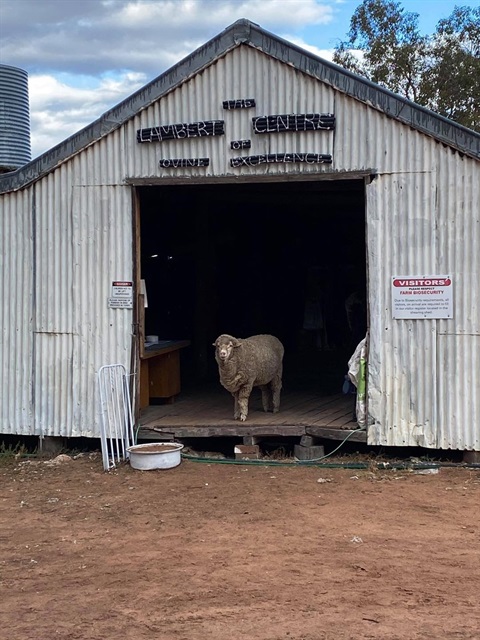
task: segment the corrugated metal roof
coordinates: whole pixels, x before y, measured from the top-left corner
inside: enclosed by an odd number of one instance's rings
[[[316,56],[287,41],[272,34],[245,18],[234,23],[204,45],[100,117],[95,121],[36,159],[16,171],[0,176],[0,193],[16,190],[41,177],[65,160],[119,127],[135,115],[194,75],[233,48],[243,44],[255,47],[266,54],[303,72],[415,129],[427,134],[439,141],[475,159],[480,159],[480,134],[462,126],[344,69],[337,65]]]

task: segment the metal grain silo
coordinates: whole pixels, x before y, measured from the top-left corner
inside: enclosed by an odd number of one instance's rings
[[[12,66],[0,64],[0,173],[16,169],[29,162],[31,158],[30,125],[28,83],[28,75],[26,71]]]

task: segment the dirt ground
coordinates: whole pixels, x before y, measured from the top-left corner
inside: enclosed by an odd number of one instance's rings
[[[126,465],[105,474],[98,454],[89,454],[58,464],[37,459],[1,461],[0,564],[1,579],[0,637],[10,640],[99,639],[272,640],[412,639],[480,639],[480,470],[442,468],[437,475],[419,475],[411,471],[327,469],[315,467],[240,466],[184,460],[175,469],[140,472]]]

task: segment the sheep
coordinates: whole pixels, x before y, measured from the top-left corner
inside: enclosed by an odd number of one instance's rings
[[[253,386],[260,387],[262,394],[262,404],[265,412],[271,410],[275,413],[279,411],[282,379],[284,347],[277,337],[265,334],[252,336],[245,339],[239,339],[227,334],[221,334],[213,344],[215,348],[215,358],[219,369],[220,383],[234,396],[234,419],[247,420],[249,399]]]

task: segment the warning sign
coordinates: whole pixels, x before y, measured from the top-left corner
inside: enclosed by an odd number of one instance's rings
[[[453,286],[451,276],[392,276],[392,303],[393,319],[453,319]]]
[[[129,281],[112,281],[112,287],[111,296],[108,301],[109,308],[118,308],[129,309],[133,308],[133,282]]]
[[[125,281],[113,281],[112,284],[112,298],[129,298],[133,297],[133,282]]]

